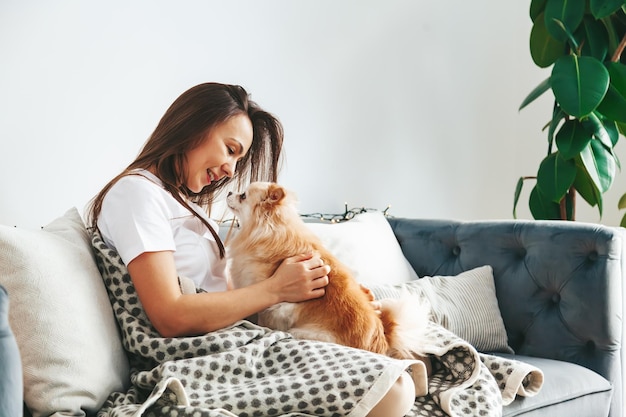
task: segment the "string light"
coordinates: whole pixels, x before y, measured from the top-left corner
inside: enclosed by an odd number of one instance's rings
[[[312,213],[308,214],[301,214],[300,216],[304,218],[309,218],[316,219],[323,222],[326,221],[332,223],[337,223],[346,221],[350,220],[359,214],[368,212],[373,211],[380,211],[376,209],[361,207],[349,209],[347,201],[344,205],[344,212],[337,214]],[[388,205],[382,212],[384,216],[388,217],[390,215],[388,213],[392,205]]]
[[[354,218],[356,215],[368,212],[376,212],[381,210],[373,208],[358,207],[349,209],[347,201],[344,205],[344,212],[335,214],[325,213],[310,213],[300,214],[300,217],[307,219],[315,219],[322,222],[337,223],[348,221]],[[235,227],[239,226],[237,218],[230,218],[217,221],[221,225],[227,224],[231,224]],[[391,217],[389,211],[392,205],[388,205],[381,213],[386,217]]]

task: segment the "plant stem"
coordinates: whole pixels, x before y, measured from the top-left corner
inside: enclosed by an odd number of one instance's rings
[[[611,61],[614,62],[619,62],[622,53],[626,47],[626,32],[623,37],[613,55]]]
[[[576,189],[573,185],[569,190],[569,194],[571,198],[572,212],[572,221],[575,221],[576,213]]]
[[[567,194],[566,196],[562,198],[559,204],[560,212],[560,220],[568,220],[567,215],[566,209],[567,201]]]
[[[576,189],[572,186],[568,191],[566,195],[562,198],[559,204],[560,212],[560,216],[561,220],[568,220],[575,221],[576,203]],[[571,219],[568,219],[567,214],[567,204],[568,198],[571,202]]]

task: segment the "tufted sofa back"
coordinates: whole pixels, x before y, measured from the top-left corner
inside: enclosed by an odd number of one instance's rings
[[[499,305],[507,331],[510,346],[519,354],[573,362],[591,369],[602,375],[614,385],[614,393],[622,393],[623,369],[624,300],[625,234],[623,229],[575,222],[547,221],[478,221],[470,222],[390,218],[390,223],[405,255],[419,276],[455,275],[463,271],[487,264],[493,267]],[[614,395],[614,407],[621,409],[622,395]]]

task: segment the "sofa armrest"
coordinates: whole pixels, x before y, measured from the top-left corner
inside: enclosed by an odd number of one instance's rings
[[[4,287],[0,284],[0,416],[16,416],[21,415],[22,409],[23,387],[23,383],[21,361],[20,355],[16,341],[8,320],[9,308],[9,297]]]
[[[454,275],[481,265],[492,265],[498,300],[511,347],[519,354],[561,360],[579,364],[595,371],[611,382],[614,387],[612,410],[620,410],[622,406],[623,386],[624,282],[624,230],[595,224],[555,221],[519,221],[515,220],[463,222],[459,221],[388,218],[405,255],[419,276]]]

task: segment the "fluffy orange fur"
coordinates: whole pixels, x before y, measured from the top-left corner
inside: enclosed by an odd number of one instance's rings
[[[325,248],[320,240],[303,222],[296,210],[294,195],[278,184],[254,182],[241,194],[230,194],[227,200],[229,206],[239,219],[240,229],[227,244],[230,279],[235,288],[247,286],[260,280],[269,278],[285,258],[316,250],[330,267],[329,282],[323,297],[299,303],[282,303],[259,313],[259,324],[292,333],[296,337],[334,342],[399,358],[415,358],[418,353],[420,330],[427,319],[424,308],[416,305],[414,299],[409,303],[399,300],[395,303],[384,303],[379,315],[372,305],[373,296],[354,279],[350,271]]]

